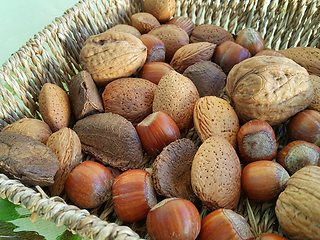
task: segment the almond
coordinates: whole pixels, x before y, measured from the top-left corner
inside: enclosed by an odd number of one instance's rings
[[[194,109],[194,125],[197,132],[201,140],[204,141],[212,136],[219,136],[224,137],[235,149],[237,142],[237,134],[239,130],[239,121],[237,115],[231,105],[225,100],[221,98],[213,96],[207,96],[199,99],[196,103]]]
[[[166,54],[165,59],[170,62],[172,58],[176,51],[183,46],[189,44],[189,37],[187,33],[182,29],[180,27],[173,24],[166,24],[155,28],[151,30],[148,34],[150,34],[154,35],[160,39],[164,44],[166,49]]]
[[[193,125],[193,110],[196,102],[199,98],[199,94],[195,86],[190,79],[177,72],[173,70],[164,75],[160,80],[158,84],[158,87],[155,93],[153,104],[153,112],[162,111],[166,113],[175,121],[178,126],[180,130],[185,130],[191,128]]]
[[[195,193],[202,202],[206,208],[210,211],[220,208],[234,209],[238,204],[240,198],[241,184],[241,168],[240,161],[234,148],[225,138],[218,136],[213,136],[204,141],[197,151],[192,164],[191,173],[191,179],[192,187]]]
[[[203,61],[208,61],[212,58],[216,45],[208,42],[201,42],[197,43],[192,43],[184,46],[178,49],[175,53],[170,63],[170,64],[177,72],[182,73],[190,66],[198,62]]]

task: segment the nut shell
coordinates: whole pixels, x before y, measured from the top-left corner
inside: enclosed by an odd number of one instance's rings
[[[158,20],[151,14],[146,12],[138,12],[140,13],[136,13],[131,16],[132,26],[138,29],[141,34],[145,34],[149,32],[152,29],[156,27],[160,26],[160,24]]]
[[[56,196],[60,195],[63,191],[65,182],[68,176],[74,168],[78,166],[81,162],[81,141],[77,135],[72,129],[65,127],[54,133],[50,136],[47,142],[47,146],[54,151],[58,158],[59,164],[59,168],[56,173],[54,178],[54,182],[53,186],[50,186],[49,189],[51,196]]]
[[[232,35],[222,27],[212,24],[202,24],[195,27],[190,37],[190,41],[191,43],[200,42],[208,42],[213,43],[217,45],[217,47],[221,44],[226,41],[235,41]]]
[[[103,33],[91,36],[87,39],[80,53],[79,57],[81,66],[90,73],[97,86],[103,87],[108,83],[115,79],[123,77],[128,77],[140,70],[146,61],[147,55],[147,47],[143,44],[141,40],[129,33],[120,32],[108,30]]]
[[[74,169],[69,175],[65,183],[65,191],[69,199],[75,204],[80,207],[89,209],[94,208],[99,206],[103,203],[111,198],[111,192],[114,180],[113,176],[109,170],[101,164],[93,161],[84,161]]]
[[[298,112],[306,108],[312,100],[313,96],[313,89],[308,72],[302,67],[297,64],[293,61],[287,58],[270,56],[259,56],[251,58],[245,60],[233,67],[227,78],[226,93],[230,99],[231,103],[240,119],[245,122],[254,119],[262,120],[267,122],[272,126],[282,123]]]
[[[126,24],[118,24],[113,27],[107,30],[108,31],[114,31],[119,32],[132,34],[134,36],[138,38],[142,35],[141,34],[138,29],[133,26]]]
[[[156,194],[154,190],[152,180],[149,172],[141,169],[134,169],[125,172],[120,175],[115,179],[112,190],[113,203],[115,211],[118,217],[124,221],[129,222],[134,222],[139,221],[145,218],[152,207],[157,204]]]
[[[298,140],[294,141],[293,141],[288,144],[278,153],[277,158],[277,162],[281,164],[291,175],[293,174],[300,169],[306,166],[320,166],[320,148],[314,144],[305,141]]]
[[[177,72],[182,73],[190,66],[198,62],[203,61],[208,61],[212,58],[216,45],[211,43],[205,42],[200,42],[198,43],[191,43],[184,46],[183,46],[176,51],[170,63],[170,64]]]
[[[50,83],[45,83],[42,88],[39,95],[39,110],[41,115],[43,119],[49,126],[53,132],[57,131],[64,127],[68,127],[70,122],[71,116],[71,109],[69,99],[67,94],[65,90],[58,86],[54,84]]]
[[[199,137],[203,142],[207,139],[212,136],[217,136],[224,137],[235,149],[237,145],[237,134],[239,130],[239,121],[237,115],[230,104],[225,100],[221,98],[213,96],[207,96],[199,99],[196,103],[194,109],[194,125]]]
[[[310,75],[316,75],[320,77],[320,49],[315,47],[292,47],[294,48],[283,49],[285,50],[280,50],[278,51],[286,57],[291,59],[307,70]]]
[[[193,203],[189,201],[184,199],[172,198],[168,198],[163,200],[154,206],[149,212],[147,217],[146,226],[151,239],[164,240],[192,240],[196,239],[200,231],[201,225],[201,220],[200,215],[197,209]]]
[[[237,139],[239,154],[242,160],[243,160],[247,163],[260,160],[272,160],[276,156],[278,147],[273,129],[267,122],[258,120],[251,120],[243,125],[242,125],[237,135]]]
[[[201,223],[201,230],[198,238],[199,240],[216,239],[248,240],[254,238],[249,226],[244,217],[229,209],[219,209],[210,213],[204,217]]]
[[[146,12],[151,14],[157,18],[160,23],[165,23],[174,15],[175,11],[176,4],[175,0],[168,0],[164,1],[160,0],[144,0],[143,5],[144,3],[144,8]]]
[[[80,120],[74,125],[73,129],[79,136],[82,146],[82,150],[87,153],[94,156],[96,159],[104,164],[117,168],[123,171],[140,167],[143,159],[143,152],[141,142],[134,126],[130,122],[120,115],[112,113],[101,113],[88,116]]]
[[[242,174],[242,188],[247,197],[252,200],[259,202],[271,202],[277,199],[279,195],[284,189],[286,183],[290,177],[287,171],[277,162],[261,160],[249,163],[244,168]]]
[[[288,239],[301,240],[314,240],[319,239],[320,233],[320,228],[318,227],[320,223],[320,208],[318,207],[320,204],[320,167],[316,166],[308,166],[301,169],[291,176],[287,183],[286,189],[280,194],[276,203],[275,212],[280,225],[285,235]]]
[[[199,98],[199,94],[195,86],[190,79],[187,78],[173,70],[165,74],[160,80],[158,84],[158,87],[155,93],[153,104],[153,112],[162,111],[169,115],[176,123],[181,131],[182,130],[190,129],[193,125],[193,110],[196,102]]]
[[[226,83],[226,75],[218,64],[214,63],[210,61],[202,61],[194,64],[188,67],[183,73],[183,75],[189,78],[196,86],[199,93],[200,97],[209,96],[215,96],[220,97],[222,93]]]
[[[113,81],[106,86],[102,94],[103,103],[105,112],[112,112],[118,114],[122,116],[131,122],[135,126],[140,122],[152,112],[152,105],[157,85],[147,80],[140,78],[121,78]]]
[[[182,138],[175,141],[166,146],[161,153],[157,157],[154,162],[152,166],[153,171],[152,176],[154,182],[154,186],[158,194],[164,196],[168,198],[173,197],[186,199],[195,203],[196,197],[192,189],[191,182],[191,168],[192,162],[197,151],[197,148],[192,140],[186,138]]]
[[[45,122],[38,119],[30,118],[23,118],[9,125],[8,125],[1,130],[3,132],[13,132],[29,136],[45,144],[46,144],[48,139],[52,133],[52,131],[49,126],[49,125],[45,123]]]
[[[183,46],[189,44],[189,37],[187,33],[182,29],[180,27],[173,24],[165,24],[151,30],[148,34],[151,34],[156,36],[157,37],[164,43],[166,51],[165,58],[167,61],[171,61],[172,58],[177,50]]]
[[[195,193],[202,202],[206,208],[210,211],[220,208],[234,209],[237,205],[239,201],[241,188],[241,168],[240,161],[234,148],[225,138],[217,136],[209,138],[201,144],[193,160],[191,172],[191,179],[192,187]]]

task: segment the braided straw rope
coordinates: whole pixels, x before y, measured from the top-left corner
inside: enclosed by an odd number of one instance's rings
[[[5,126],[24,117],[40,118],[38,110],[38,97],[42,86],[48,81],[66,89],[72,76],[81,70],[79,63],[79,53],[87,38],[91,35],[101,33],[117,24],[125,23],[130,24],[130,18],[132,14],[143,11],[143,0],[81,0],[31,39],[9,58],[0,68],[0,130]],[[235,34],[245,27],[253,27],[260,31],[266,42],[266,46],[275,50],[298,46],[320,47],[320,32],[319,28],[320,12],[320,0],[180,0],[176,0],[176,11],[175,16],[188,16],[197,24],[216,24]],[[16,180],[10,180],[4,175],[0,174],[0,197],[5,198],[28,209],[43,218],[49,219],[59,225],[65,225],[71,232],[93,239],[139,239],[138,235],[129,228],[106,222],[93,215],[86,210],[81,210],[74,206],[67,205],[61,198],[57,197],[50,198],[42,192],[38,192],[24,186]],[[269,223],[264,216],[269,214],[273,218],[273,214],[265,213],[260,217],[261,211],[265,212],[271,206],[257,205],[252,205],[245,199],[239,206],[239,211],[247,218],[255,232],[272,229]]]

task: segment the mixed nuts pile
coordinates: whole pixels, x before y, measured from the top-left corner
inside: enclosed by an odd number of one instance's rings
[[[320,95],[317,90],[320,86],[319,49],[307,47],[300,47],[277,51],[266,48],[261,34],[253,28],[246,28],[235,35],[216,25],[204,24],[197,26],[188,17],[173,17],[175,10],[175,1],[144,0],[145,12],[132,14],[131,25],[123,24],[117,25],[100,34],[89,37],[78,56],[83,70],[71,79],[67,91],[51,83],[44,83],[39,96],[39,111],[43,120],[25,118],[5,127],[0,133],[0,171],[28,185],[47,187],[51,196],[66,195],[72,204],[88,209],[96,208],[111,200],[117,217],[126,222],[145,221],[148,235],[152,239],[261,239],[320,239],[320,127]],[[251,201],[275,204],[276,215],[285,237],[272,233],[254,234],[245,219],[235,211],[242,193]],[[199,205],[207,210],[206,216],[200,216]],[[197,138],[186,137],[192,130]],[[84,154],[91,156],[91,160],[84,160]],[[282,129],[281,134],[274,129]]]

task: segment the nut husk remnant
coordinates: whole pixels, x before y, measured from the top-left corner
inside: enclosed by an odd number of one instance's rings
[[[35,186],[35,185],[44,186],[51,186],[54,182],[54,177],[59,167],[59,162],[54,152],[44,144],[37,140],[29,136],[17,133],[5,132],[0,132],[0,172],[3,172],[13,178],[20,180],[23,184]]]
[[[113,167],[118,168],[123,171],[138,168],[142,162],[143,156],[142,144],[134,126],[122,116],[109,112],[111,113],[101,113],[88,116],[80,120],[74,125],[73,129],[79,136],[82,146],[82,150],[87,153],[94,156],[99,161],[106,165],[109,165]]]
[[[69,89],[69,96],[71,108],[72,112],[77,120],[89,115],[104,112],[104,109],[101,96],[99,94],[97,87],[94,82],[90,74],[86,71],[81,71],[70,80]]]
[[[242,121],[246,122],[253,119],[263,120],[273,126],[284,122],[298,112],[306,108],[312,101],[314,93],[311,81],[307,70],[296,63],[292,60],[287,58],[272,56],[259,56],[247,59],[234,66],[228,75],[226,86],[226,93],[230,100],[238,116]]]

